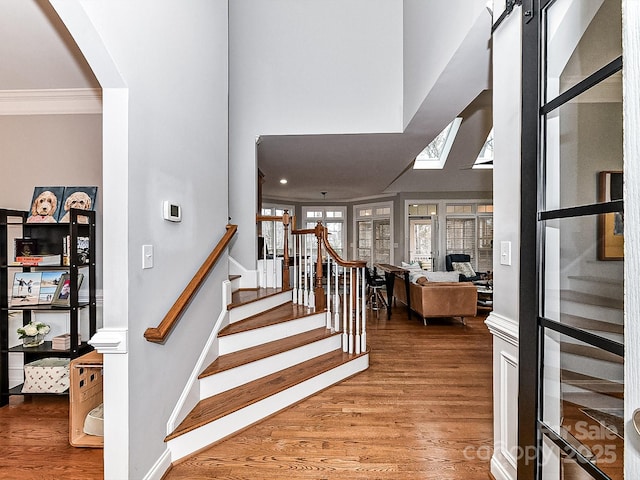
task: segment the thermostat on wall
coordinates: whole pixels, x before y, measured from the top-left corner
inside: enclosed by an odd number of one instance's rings
[[[163,201],[163,219],[174,222],[181,222],[181,209],[180,205],[172,203],[168,201]]]

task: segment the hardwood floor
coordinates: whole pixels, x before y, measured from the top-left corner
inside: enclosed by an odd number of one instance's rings
[[[488,479],[492,440],[492,339],[482,316],[467,320],[467,327],[457,319],[432,320],[426,328],[416,316],[409,320],[404,309],[395,309],[389,322],[384,312],[369,319],[368,342],[371,349],[369,369],[302,402],[176,465],[165,476],[165,480],[232,479],[392,479],[462,479],[467,480]]]
[[[0,409],[0,479],[21,480],[92,480],[103,479],[103,449],[72,447],[69,443],[68,396],[32,396],[12,396],[8,405]]]
[[[439,479],[487,480],[492,441],[492,339],[481,317],[467,319],[466,327],[457,319],[432,320],[426,328],[416,316],[409,320],[404,309],[397,308],[389,321],[383,311],[369,318],[368,341],[371,351],[369,369],[300,403],[177,465],[165,476],[165,480],[232,479],[350,479]],[[24,480],[67,479],[90,480],[103,478],[102,449],[72,448],[68,443],[68,397],[18,397],[12,397],[10,406],[0,408],[0,479]]]

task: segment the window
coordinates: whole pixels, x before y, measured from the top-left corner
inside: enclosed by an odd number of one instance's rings
[[[358,260],[366,261],[370,265],[374,265],[377,263],[392,263],[392,232],[391,221],[392,203],[387,203],[383,204],[354,206],[355,220],[356,244],[355,255]]]
[[[447,212],[446,225],[446,254],[457,253],[466,254],[470,256],[472,264],[477,272],[485,272],[493,270],[493,205],[489,204],[449,204],[445,207]]]
[[[458,253],[470,255],[472,264],[476,262],[476,218],[462,218],[448,217],[446,220],[446,254]]]
[[[462,120],[461,116],[456,118],[442,130],[430,144],[426,146],[424,150],[416,157],[413,168],[416,169],[443,169]]]
[[[339,256],[344,258],[344,246],[346,243],[346,232],[344,226],[344,221],[346,217],[346,207],[330,206],[327,207],[313,206],[311,207],[303,207],[302,212],[304,225],[306,229],[310,229],[314,228],[319,220],[327,229],[329,243]]]
[[[494,152],[493,145],[493,130],[492,128],[472,168],[475,169],[493,169]]]
[[[271,254],[274,247],[274,225],[275,227],[275,245],[276,255],[284,255],[284,228],[282,222],[272,221],[268,221],[266,222],[262,222],[261,231],[268,253]],[[286,208],[291,216],[295,211],[293,206],[289,205],[264,205],[261,211],[261,214],[267,216],[283,216]]]

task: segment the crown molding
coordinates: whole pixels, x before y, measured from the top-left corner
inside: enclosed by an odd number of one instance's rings
[[[17,90],[0,90],[0,115],[49,115],[72,114],[102,114],[102,89],[88,88],[79,88],[77,89]]]

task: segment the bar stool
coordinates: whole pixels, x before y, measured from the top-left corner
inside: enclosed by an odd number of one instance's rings
[[[381,309],[387,308],[386,302],[381,292],[381,291],[385,286],[385,281],[382,277],[378,277],[374,267],[373,273],[367,268],[365,268],[365,272],[368,290],[368,294],[366,303],[372,310],[377,311]]]

